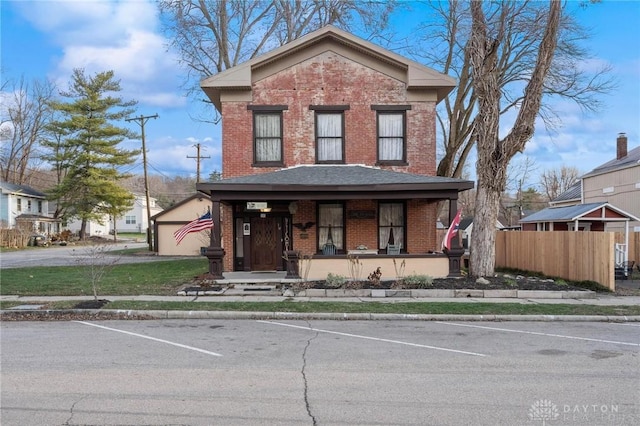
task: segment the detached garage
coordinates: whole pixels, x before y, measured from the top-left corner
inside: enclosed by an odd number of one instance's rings
[[[156,215],[151,218],[154,224],[154,247],[159,256],[197,256],[201,255],[201,247],[206,247],[210,245],[210,230],[195,232],[186,234],[179,244],[175,237],[174,233],[187,224],[199,218],[210,209],[211,203],[210,197],[201,193],[197,193]]]

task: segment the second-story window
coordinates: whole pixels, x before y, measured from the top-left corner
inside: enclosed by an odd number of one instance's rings
[[[259,166],[279,166],[283,164],[283,112],[289,108],[285,105],[250,105],[246,108],[253,111],[254,165]]]
[[[278,112],[254,112],[254,152],[256,164],[265,163],[282,163],[282,114],[279,110]]]
[[[318,112],[316,115],[316,129],[317,159],[318,162],[338,163],[343,163],[343,149],[344,145],[343,130],[343,112]]]
[[[373,105],[372,109],[377,111],[377,132],[378,162],[390,164],[406,163],[406,111],[412,108],[408,105]]]
[[[310,105],[309,109],[315,111],[316,157],[316,163],[332,163],[336,164],[344,163],[344,151],[345,147],[344,128],[344,111],[350,109],[349,105]]]

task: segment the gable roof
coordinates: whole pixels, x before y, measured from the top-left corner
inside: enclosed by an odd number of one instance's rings
[[[210,201],[209,195],[199,192],[186,198],[164,210],[150,217],[152,221],[155,221],[159,218],[169,213],[194,199],[205,199]]]
[[[562,207],[549,207],[532,214],[520,220],[520,223],[562,222],[571,222],[582,219],[605,221],[618,221],[631,220],[636,221],[640,219],[608,203],[603,203],[591,203]],[[589,215],[599,210],[601,211],[600,216]],[[611,213],[615,214],[616,217],[607,216],[607,210]]]
[[[437,198],[473,188],[475,182],[445,177],[419,175],[401,172],[396,172],[363,165],[299,165],[277,171],[231,178],[210,182],[197,184],[197,190],[210,193],[213,198],[229,200],[241,200],[253,196],[263,200],[288,199],[327,199],[328,194],[335,199],[352,199],[355,193],[367,194],[370,198],[374,193],[379,198],[383,196],[392,199],[412,197],[419,198]]]
[[[582,178],[589,177],[600,174],[637,165],[640,165],[640,146],[628,151],[626,156],[622,158],[618,159],[617,158],[607,162],[597,167],[588,173],[582,176]]]
[[[17,194],[39,198],[46,198],[46,195],[28,186],[9,183],[4,181],[0,183],[0,188],[2,193],[6,193]]]
[[[363,55],[374,60],[382,65],[389,66],[399,72],[408,89],[432,89],[436,91],[438,101],[443,100],[456,85],[456,81],[451,77],[397,54],[331,25],[328,25],[271,51],[243,63],[202,80],[200,86],[214,104],[219,111],[221,107],[220,100],[220,94],[222,90],[250,90],[254,78],[254,72],[261,70],[278,62],[288,60],[294,55],[301,55],[296,61],[300,61],[317,55],[325,51],[338,48],[344,48],[356,55]]]

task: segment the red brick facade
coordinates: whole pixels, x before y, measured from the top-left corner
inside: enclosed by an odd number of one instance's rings
[[[219,276],[219,264],[225,271],[286,269],[283,252],[293,249],[302,255],[333,256],[332,252],[320,246],[332,231],[336,233],[335,255],[342,256],[359,247],[367,246],[368,256],[398,256],[397,252],[387,252],[387,245],[401,243],[402,256],[426,257],[439,250],[436,239],[436,205],[439,200],[457,200],[458,191],[471,188],[471,184],[436,177],[436,105],[456,86],[453,79],[333,27],[328,26],[245,63],[203,80],[202,88],[222,115],[222,181],[198,184],[199,189],[209,193],[215,210],[221,205],[221,240],[211,239],[210,272]],[[322,111],[342,115],[342,131],[339,135],[325,134],[326,162],[334,168],[308,167],[316,172],[307,175],[307,169],[292,167],[317,165],[316,119]],[[256,164],[254,144],[254,118],[258,112],[262,130],[260,164]],[[326,132],[335,132],[339,125],[332,117],[323,116]],[[341,166],[335,165],[340,149],[327,148],[335,138],[342,147]],[[379,161],[378,143],[385,145],[386,161]],[[294,174],[305,183],[291,182],[288,173]],[[378,120],[382,123],[385,133],[378,135]],[[280,136],[281,152],[274,148]],[[281,126],[277,125],[276,115],[281,118]],[[321,203],[333,204],[320,209]]]
[[[435,150],[435,101],[410,102],[404,83],[333,53],[328,52],[255,83],[252,90],[253,100],[249,102],[224,102],[222,110],[223,178],[274,171],[282,167],[253,167],[253,134],[252,121],[253,111],[247,109],[247,105],[285,105],[289,108],[283,112],[283,138],[284,168],[301,164],[315,164],[315,140],[314,111],[309,109],[309,105],[346,105],[350,108],[344,112],[345,136],[345,164],[377,165],[377,147],[376,111],[371,109],[371,105],[410,105],[411,109],[406,111],[406,126],[407,166],[387,166],[392,170],[427,175],[435,175],[436,167]]]

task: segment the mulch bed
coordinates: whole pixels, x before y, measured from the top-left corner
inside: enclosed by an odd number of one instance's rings
[[[351,288],[378,289],[415,289],[419,288],[428,289],[451,289],[458,290],[465,289],[488,290],[532,290],[555,291],[569,291],[586,290],[583,288],[578,287],[562,282],[559,283],[553,280],[525,277],[512,277],[506,276],[487,277],[482,280],[478,280],[467,276],[458,278],[437,278],[433,280],[432,284],[420,286],[410,285],[406,283],[392,280],[382,280],[378,283],[369,281],[353,282],[348,282],[341,286],[333,286],[324,281],[313,281],[297,284],[301,288],[326,289]]]

